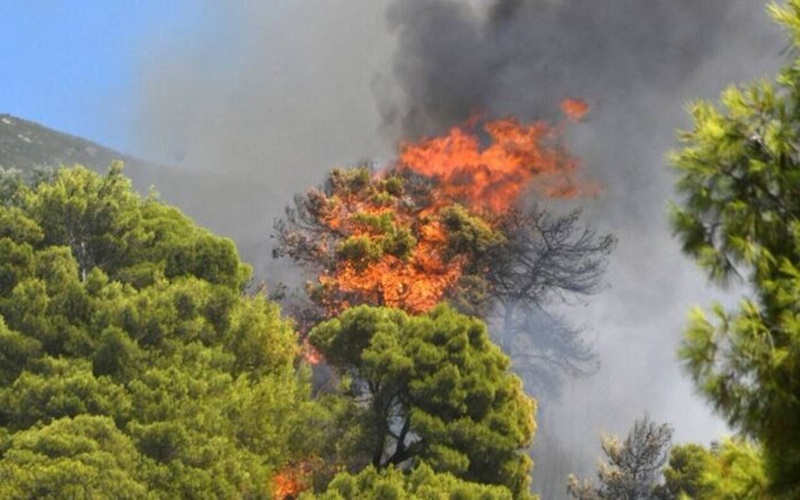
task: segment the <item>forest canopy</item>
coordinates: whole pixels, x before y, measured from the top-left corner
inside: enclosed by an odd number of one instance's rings
[[[269,480],[284,464],[306,457],[324,429],[310,401],[307,377],[295,369],[296,337],[290,324],[280,317],[279,308],[259,295],[242,294],[251,270],[240,262],[233,243],[203,230],[178,211],[151,197],[142,198],[132,191],[118,164],[102,177],[81,167],[62,169],[30,186],[20,182],[0,207],[0,349],[0,433],[2,445],[0,497],[9,498],[163,497],[267,497]]]
[[[251,274],[230,240],[213,235],[153,195],[142,197],[135,193],[117,163],[103,176],[78,166],[56,170],[26,181],[15,172],[3,172],[5,195],[0,206],[0,432],[0,496],[7,498],[250,498],[289,497],[310,489],[322,490],[335,477],[330,495],[337,495],[356,476],[360,488],[388,488],[407,472],[419,491],[461,491],[497,499],[527,496],[530,462],[523,452],[533,437],[533,402],[522,393],[520,381],[507,372],[509,361],[490,341],[481,322],[444,309],[427,318],[415,318],[393,309],[353,310],[315,329],[310,337],[344,375],[350,368],[334,362],[347,352],[356,357],[349,388],[312,394],[309,368],[301,355],[299,336],[276,304],[248,285]],[[376,445],[374,410],[388,398],[412,424],[403,434],[421,445],[389,466],[381,459],[370,473],[358,457],[371,456]],[[395,378],[398,370],[409,375],[394,380],[399,385],[365,394],[354,390],[362,383]],[[396,320],[396,336],[386,336],[385,323],[366,320],[375,315]],[[339,326],[359,323],[361,337],[347,328],[348,336],[335,341]],[[450,358],[453,368],[435,376],[436,359]],[[384,413],[386,432],[401,432]],[[356,343],[361,351],[331,347]],[[475,397],[485,402],[479,416]],[[507,472],[496,477],[495,465]]]

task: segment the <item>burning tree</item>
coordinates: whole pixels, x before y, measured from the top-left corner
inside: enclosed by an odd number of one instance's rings
[[[308,284],[309,303],[298,319],[308,327],[359,303],[399,308],[412,313],[423,313],[445,300],[465,312],[489,319],[502,346],[525,371],[552,374],[554,367],[572,374],[590,372],[595,359],[577,331],[549,315],[543,307],[554,299],[595,293],[615,239],[579,226],[579,212],[558,216],[523,201],[528,194],[544,198],[567,198],[594,193],[598,188],[579,179],[579,162],[566,151],[561,139],[566,122],[552,127],[543,122],[522,124],[512,118],[485,122],[482,135],[474,132],[474,124],[451,129],[446,135],[403,146],[396,162],[379,172],[364,166],[349,170],[333,169],[323,187],[297,196],[276,225],[275,257],[287,256],[317,277]],[[569,101],[562,106],[570,120],[580,119],[586,107],[578,101]],[[542,329],[544,319],[551,324]]]
[[[310,190],[306,195],[295,197],[295,206],[287,210],[286,218],[277,224],[279,242],[276,255],[287,255],[319,276],[318,281],[309,287],[309,297],[324,310],[319,313],[326,317],[333,316],[353,305],[365,303],[399,308],[416,313],[431,309],[457,281],[466,262],[466,251],[478,250],[459,248],[459,239],[448,230],[447,224],[469,226],[488,240],[496,237],[487,225],[458,207],[437,207],[432,200],[434,193],[423,183],[408,182],[399,175],[377,176],[364,167],[346,171],[337,169],[332,171],[323,190]]]

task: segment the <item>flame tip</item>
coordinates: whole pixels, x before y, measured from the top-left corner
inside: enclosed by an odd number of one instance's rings
[[[560,106],[562,111],[569,121],[576,123],[582,121],[585,117],[589,110],[588,104],[583,99],[567,98],[562,100]]]

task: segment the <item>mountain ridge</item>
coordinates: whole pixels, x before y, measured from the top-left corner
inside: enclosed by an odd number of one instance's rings
[[[158,168],[148,162],[80,137],[59,131],[29,120],[6,113],[0,113],[0,166],[7,169],[14,168],[27,172],[35,168],[67,166],[77,164],[84,165],[95,170],[106,169],[112,161],[121,160],[132,170]]]

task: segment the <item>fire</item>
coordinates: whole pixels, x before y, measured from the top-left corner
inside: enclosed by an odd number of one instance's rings
[[[334,172],[333,194],[320,200],[317,220],[325,229],[322,234],[336,234],[336,242],[319,238],[319,255],[337,254],[336,265],[320,276],[316,292],[319,300],[330,314],[335,314],[352,305],[365,302],[404,309],[413,312],[423,312],[432,308],[461,275],[462,258],[444,258],[447,234],[438,222],[435,210],[426,206],[420,211],[405,193],[398,191],[399,179],[376,175],[366,179],[360,178],[362,171],[346,179],[347,173]]]
[[[309,489],[311,485],[311,477],[314,471],[315,467],[319,467],[319,459],[313,458],[311,459],[302,461],[296,464],[288,465],[272,478],[270,485],[272,497],[280,500],[296,498],[300,493]]]
[[[574,122],[578,122],[582,120],[588,112],[589,107],[585,101],[578,99],[566,99],[561,102],[561,110],[570,121]]]
[[[449,247],[451,235],[442,223],[443,210],[460,204],[473,217],[481,219],[490,232],[495,230],[489,221],[498,220],[525,195],[532,192],[547,197],[570,197],[590,193],[593,189],[578,179],[579,162],[566,151],[561,141],[566,123],[551,125],[541,121],[528,124],[509,118],[485,122],[481,135],[474,132],[475,122],[453,128],[445,135],[402,146],[396,163],[378,174],[365,168],[333,171],[324,190],[310,190],[305,199],[303,225],[294,233],[288,232],[283,235],[290,255],[319,267],[318,281],[310,284],[309,292],[314,302],[323,306],[327,315],[332,316],[351,306],[363,303],[399,308],[414,313],[422,313],[434,307],[456,286],[473,256]],[[567,100],[562,103],[563,112],[572,121],[581,119],[589,109],[583,101]],[[312,363],[320,361],[309,351],[306,358]]]
[[[305,361],[311,365],[317,365],[321,363],[323,358],[321,354],[309,343],[308,339],[304,339],[301,348],[301,356]]]
[[[431,225],[422,229],[422,237],[408,258],[404,259],[391,255],[385,255],[365,268],[359,270],[353,263],[347,262],[339,266],[334,273],[325,275],[320,278],[321,286],[334,288],[344,295],[357,297],[359,302],[367,302],[402,309],[415,313],[422,313],[434,307],[440,300],[446,290],[452,286],[461,274],[461,259],[454,259],[448,262],[443,258],[441,250],[444,236],[441,228]],[[341,309],[348,304],[338,304],[334,302],[328,305],[332,309]]]
[[[580,163],[566,152],[559,142],[563,127],[553,127],[544,122],[524,124],[513,118],[488,121],[483,127],[488,139],[488,145],[483,148],[481,138],[467,127],[455,127],[442,137],[426,139],[418,144],[408,144],[403,147],[398,162],[398,166],[435,180],[439,192],[447,199],[463,203],[480,212],[503,213],[530,189],[549,197],[572,197],[582,192],[582,188],[575,183],[574,175]],[[565,114],[572,120],[579,120],[589,109],[583,101],[569,100],[561,103]]]
[[[289,498],[293,498],[298,494],[306,489],[295,477],[281,474],[272,479],[272,487],[273,497],[281,500]]]

